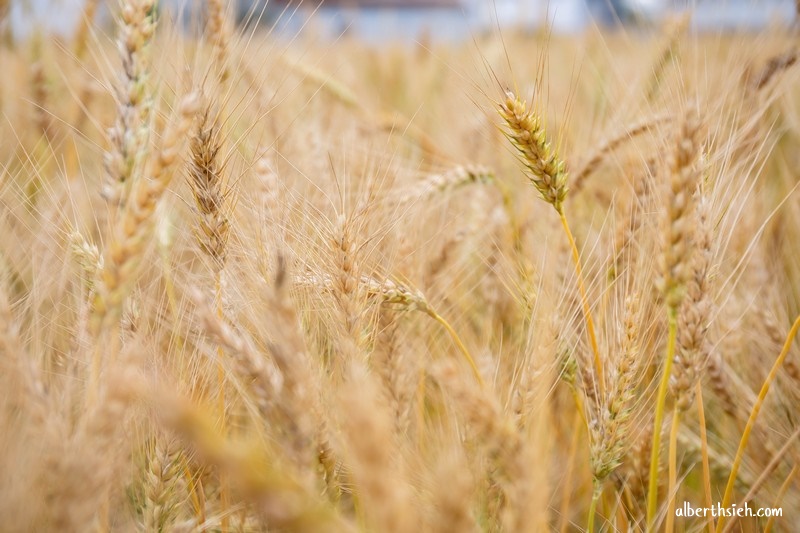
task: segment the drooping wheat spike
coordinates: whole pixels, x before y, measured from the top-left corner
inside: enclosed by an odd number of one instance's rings
[[[662,216],[662,231],[663,245],[660,260],[660,276],[657,283],[666,304],[669,325],[667,346],[656,401],[647,506],[647,525],[651,530],[655,524],[658,493],[658,470],[661,432],[668,389],[673,367],[678,323],[677,322],[678,311],[684,296],[690,273],[690,264],[692,249],[692,216],[695,195],[699,182],[700,171],[698,162],[701,151],[700,140],[701,124],[699,113],[690,105],[668,160],[667,173],[666,208]],[[674,457],[674,446],[670,451],[670,457]],[[673,425],[674,433],[677,429],[677,420]]]
[[[387,278],[382,281],[364,274],[360,279],[359,290],[369,298],[374,298],[385,304],[402,310],[413,311],[419,311],[426,314],[440,324],[448,333],[471,368],[478,382],[482,384],[483,379],[474,359],[454,329],[429,303],[425,297],[419,290],[413,289]],[[329,276],[318,276],[311,274],[295,277],[295,282],[300,285],[319,287],[334,293],[338,288],[336,280]]]
[[[500,104],[500,114],[507,124],[506,134],[521,156],[521,160],[530,172],[527,176],[545,201],[552,205],[560,215],[563,211],[563,204],[568,191],[566,166],[550,143],[541,117],[534,111],[529,111],[526,102],[521,100],[511,92],[507,92],[505,101]]]
[[[441,173],[430,174],[408,191],[404,191],[400,198],[400,203],[406,203],[426,198],[435,194],[456,189],[463,186],[475,183],[491,183],[495,180],[494,173],[488,168],[477,165],[460,165]]]
[[[712,232],[708,199],[704,197],[698,202],[694,236],[695,251],[690,266],[690,273],[687,283],[686,295],[679,314],[675,364],[671,382],[671,392],[680,411],[684,411],[690,407],[694,399],[695,383],[702,377],[710,351],[710,345],[706,337],[706,333],[712,310],[711,291],[711,280],[712,254],[711,244]]]
[[[587,333],[590,342],[598,385],[601,394],[605,392],[605,379],[604,364],[597,343],[591,310],[583,276],[579,251],[567,219],[563,206],[568,191],[566,165],[551,145],[546,133],[542,118],[535,110],[529,111],[526,103],[508,90],[505,101],[500,104],[500,114],[506,124],[506,135],[519,153],[521,161],[529,171],[526,175],[546,202],[552,205],[559,215],[566,236],[570,244],[583,310]]]
[[[650,117],[635,123],[626,128],[618,134],[609,138],[594,150],[593,154],[578,166],[577,169],[571,172],[570,189],[574,194],[583,188],[586,180],[589,177],[596,171],[609,154],[625,143],[652,130],[662,124],[671,120],[671,115],[657,115],[659,116]]]
[[[227,255],[227,246],[230,230],[228,213],[230,209],[230,191],[225,175],[224,161],[221,153],[222,143],[218,119],[211,116],[211,110],[207,108],[198,123],[194,135],[191,140],[191,157],[189,161],[188,180],[195,202],[198,217],[196,235],[201,249],[211,262],[211,269],[215,274],[220,272],[224,267]]]
[[[117,41],[118,49],[122,64],[122,71],[118,82],[115,87],[115,96],[117,104],[117,113],[114,125],[108,132],[111,148],[105,155],[105,166],[108,180],[101,193],[112,205],[123,203],[130,188],[130,181],[135,168],[146,156],[150,127],[151,98],[148,93],[149,49],[156,27],[154,0],[124,0],[121,6],[119,35]]]

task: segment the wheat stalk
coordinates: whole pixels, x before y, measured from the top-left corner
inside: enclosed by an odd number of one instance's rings
[[[605,393],[605,376],[603,360],[599,351],[590,307],[583,277],[580,256],[562,205],[568,192],[566,166],[552,147],[548,138],[541,118],[536,111],[529,111],[526,103],[510,92],[506,92],[506,98],[500,105],[500,114],[507,126],[506,135],[519,153],[522,162],[528,170],[526,175],[544,200],[554,207],[559,216],[571,248],[586,324],[587,332],[593,353],[595,369],[601,393]]]
[[[660,261],[660,276],[657,283],[666,304],[669,325],[667,347],[656,399],[647,510],[647,524],[650,529],[654,528],[657,501],[658,481],[658,469],[661,431],[669,382],[672,373],[678,324],[677,320],[678,310],[683,299],[689,275],[690,256],[692,249],[692,220],[691,216],[694,194],[698,185],[700,172],[697,162],[700,156],[700,137],[701,123],[698,113],[690,106],[679,132],[667,166],[668,176],[667,205],[662,218],[662,233],[663,243]],[[668,520],[674,518],[674,513],[667,516]],[[671,458],[675,447],[671,446]],[[673,492],[669,490],[671,501]]]

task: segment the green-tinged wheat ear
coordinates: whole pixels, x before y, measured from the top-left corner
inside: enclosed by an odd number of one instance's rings
[[[121,22],[117,44],[123,70],[115,87],[117,110],[116,120],[112,128],[108,131],[111,147],[105,154],[106,182],[100,194],[114,206],[124,203],[131,186],[130,181],[136,168],[145,157],[150,131],[150,111],[152,106],[151,97],[148,91],[149,47],[156,29],[156,21],[154,17],[154,0],[127,0],[122,3],[120,18]]]
[[[143,515],[145,530],[150,531],[169,531],[176,520],[185,490],[182,481],[182,473],[185,467],[181,455],[181,450],[177,441],[173,439],[159,438],[148,451],[147,464],[144,474],[145,478]]]
[[[637,379],[640,368],[640,349],[637,298],[632,297],[627,300],[624,322],[625,333],[621,344],[615,370],[611,376],[609,392],[599,412],[590,423],[591,451],[590,456],[593,474],[597,482],[602,483],[620,464],[630,444],[630,429],[628,425],[633,409],[637,390]]]
[[[526,103],[508,91],[505,101],[500,104],[500,114],[506,124],[506,134],[519,153],[521,160],[530,172],[527,176],[545,201],[551,204],[560,214],[563,210],[563,204],[568,191],[566,166],[550,143],[541,116],[534,111],[529,111]]]
[[[137,180],[132,194],[114,228],[111,242],[104,255],[104,267],[102,273],[102,283],[95,298],[92,328],[95,333],[117,320],[121,315],[124,300],[136,278],[140,261],[147,245],[155,223],[155,212],[159,202],[173,176],[170,168],[178,157],[184,139],[198,110],[199,100],[196,94],[192,93],[182,99],[178,107],[178,116],[176,122],[164,135],[160,146],[150,160],[146,172]]]

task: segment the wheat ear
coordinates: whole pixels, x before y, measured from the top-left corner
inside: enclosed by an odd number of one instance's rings
[[[154,0],[125,0],[121,7],[121,23],[117,44],[122,64],[122,72],[116,88],[117,114],[114,125],[108,132],[112,148],[105,154],[105,164],[108,179],[101,194],[113,205],[123,203],[127,192],[130,188],[130,180],[136,166],[145,156],[149,133],[149,118],[151,103],[147,90],[148,64],[148,49],[156,28]]]
[[[506,92],[506,98],[499,106],[500,114],[506,124],[506,135],[519,153],[521,161],[527,169],[526,175],[544,200],[555,208],[559,215],[562,225],[571,247],[587,330],[594,358],[594,363],[601,393],[605,393],[605,376],[603,365],[596,338],[594,324],[583,277],[579,252],[569,225],[563,206],[568,191],[566,165],[560,158],[548,139],[542,119],[536,111],[529,111],[526,103],[510,92]]]
[[[112,359],[115,354],[117,336],[115,332],[121,315],[125,298],[136,279],[140,263],[154,226],[156,208],[172,178],[170,168],[178,157],[182,141],[190,127],[198,108],[198,96],[192,93],[182,99],[178,107],[178,118],[174,125],[164,135],[161,146],[152,159],[145,175],[139,177],[123,213],[115,225],[111,243],[105,252],[101,283],[94,298],[90,329],[96,337],[102,330],[111,338],[111,347],[107,349]],[[106,347],[98,343],[93,359],[90,381],[90,403],[98,388],[102,352]]]
[[[692,235],[691,228],[692,200],[699,181],[699,172],[696,164],[700,154],[700,117],[691,105],[676,140],[676,144],[668,162],[668,178],[667,205],[662,220],[662,233],[664,242],[660,262],[661,273],[658,286],[666,304],[668,320],[668,341],[656,401],[647,506],[647,523],[649,531],[654,528],[658,493],[658,471],[661,431],[669,382],[672,372],[676,343],[678,310],[683,299],[688,281]]]

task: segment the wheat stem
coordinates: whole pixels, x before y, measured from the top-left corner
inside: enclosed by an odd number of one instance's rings
[[[580,404],[580,399],[576,394],[576,400],[578,403],[578,408],[573,418],[572,429],[572,438],[570,444],[569,453],[565,475],[566,479],[562,492],[561,519],[561,524],[559,528],[559,533],[566,533],[570,524],[569,517],[569,506],[572,487],[575,461],[580,440],[580,428],[586,425],[584,410]]]
[[[658,497],[658,468],[660,451],[661,429],[663,423],[666,399],[670,376],[672,371],[675,350],[677,331],[677,309],[669,306],[668,311],[669,326],[667,347],[662,374],[658,390],[655,412],[648,485],[647,510],[647,531],[654,531],[656,510]]]
[[[601,496],[603,491],[602,487],[602,483],[595,481],[593,493],[589,510],[588,518],[588,522],[587,529],[588,533],[594,533],[594,529],[595,519],[597,508],[597,504]]]
[[[722,508],[727,508],[730,504],[737,475],[743,459],[745,449],[759,413],[768,393],[772,383],[775,379],[783,363],[787,356],[800,327],[800,316],[798,316],[788,334],[782,350],[779,355],[764,382],[754,405],[751,411],[740,441],[731,470],[721,505]],[[716,533],[722,533],[725,520],[724,516],[721,516],[717,524]]]
[[[594,360],[595,368],[598,375],[599,391],[601,396],[605,394],[605,381],[603,363],[599,350],[596,338],[593,320],[583,277],[579,253],[565,213],[562,209],[559,213],[561,222],[569,242],[571,249],[578,284],[582,302],[583,310],[587,328],[587,332],[591,344]]]
[[[440,315],[430,308],[426,311],[433,319],[443,326],[466,360],[469,364],[475,377],[479,384],[483,387],[484,383],[476,363],[468,350],[453,327]]]
[[[796,462],[782,484],[774,501],[773,508],[778,508],[786,493],[790,487],[798,469],[797,463]],[[774,524],[776,516],[774,515],[768,519],[764,529],[764,533],[770,533]]]
[[[713,500],[711,488],[708,444],[704,405],[702,393],[702,383],[699,379],[695,384],[695,393],[698,406],[698,415],[700,430],[701,446],[704,499],[707,508],[713,507]],[[708,527],[709,533],[712,533],[714,526],[713,517],[709,517],[708,522]]]
[[[666,518],[665,533],[671,533],[674,531],[674,526],[677,484],[677,438],[680,422],[680,414],[676,405],[673,409],[673,416],[671,426],[669,442],[668,463],[668,506]]]

